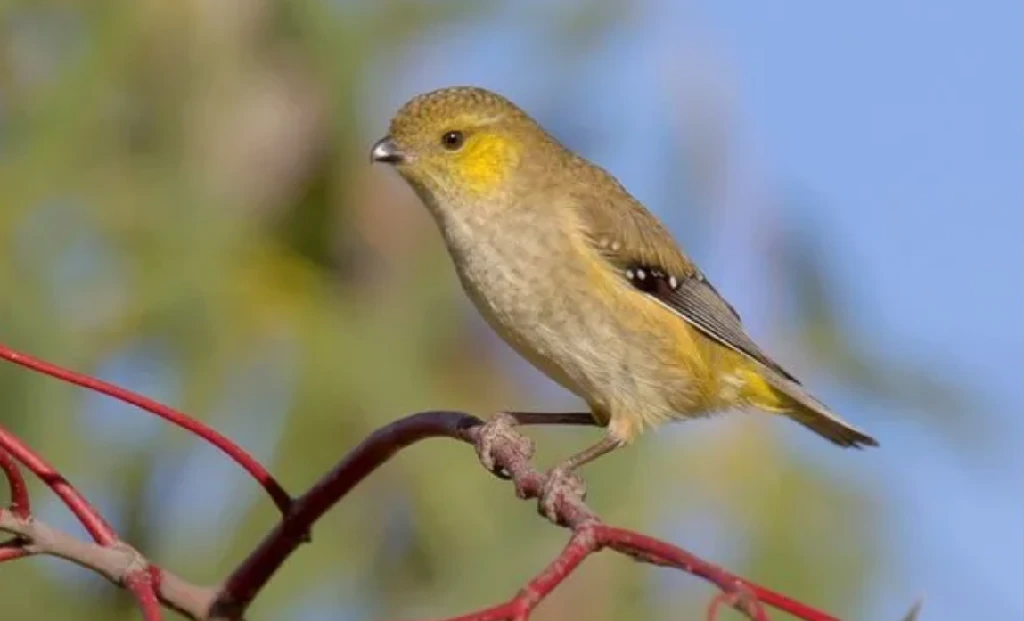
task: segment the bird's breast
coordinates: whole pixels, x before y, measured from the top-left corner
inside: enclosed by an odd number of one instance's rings
[[[634,335],[629,324],[615,307],[622,302],[608,291],[608,277],[574,240],[574,230],[560,228],[557,222],[547,219],[542,222],[530,221],[530,214],[516,214],[498,221],[449,223],[445,236],[463,287],[489,324],[519,353],[551,378],[595,405],[603,407],[609,393],[625,385],[637,386],[637,377],[642,378],[657,360]]]
[[[565,320],[563,305],[552,298],[564,297],[566,292],[560,291],[563,280],[558,273],[569,263],[564,246],[565,242],[554,230],[531,226],[525,217],[516,218],[508,217],[499,222],[492,222],[473,231],[451,231],[446,237],[461,283],[469,296],[492,326],[515,345],[529,343],[538,349],[546,348],[546,343],[540,342],[544,328],[553,329]]]

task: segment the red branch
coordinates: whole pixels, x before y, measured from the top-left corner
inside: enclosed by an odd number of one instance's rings
[[[83,374],[78,373],[13,350],[0,343],[0,357],[21,366],[55,378],[111,397],[149,412],[209,442],[242,468],[262,486],[282,513],[287,513],[292,499],[271,474],[254,458],[232,441],[207,425],[183,413],[143,396],[123,388]]]
[[[22,519],[27,519],[31,511],[31,504],[26,482],[16,461],[4,450],[0,448],[0,468],[8,482],[9,495],[10,499],[9,511],[16,517]],[[29,555],[24,546],[24,540],[19,537],[0,543],[0,563]]]
[[[435,437],[458,437],[468,426],[481,424],[481,420],[467,414],[452,412],[426,412],[412,415],[376,430],[326,474],[307,492],[295,500],[289,513],[226,580],[214,606],[214,617],[239,618],[263,586],[298,546],[316,521],[360,482],[403,448],[425,439]]]
[[[90,503],[55,469],[14,435],[0,426],[0,457],[0,462],[4,462],[11,457],[35,475],[57,495],[80,522],[96,543],[103,547],[112,548],[119,545],[120,541],[113,529]],[[124,584],[134,595],[146,621],[158,621],[162,618],[160,605],[150,581],[150,572],[143,558],[138,566],[125,572]],[[18,501],[18,497],[26,495],[24,479],[17,482],[11,481],[12,503],[10,511],[15,518],[29,519],[28,513],[17,509],[19,504],[27,508],[27,503]],[[9,469],[5,463],[3,470],[7,477]],[[20,479],[20,473],[15,464],[13,470],[17,471]]]
[[[42,458],[25,445],[19,438],[0,427],[0,447],[35,475],[55,493],[75,516],[94,540],[101,545],[110,545],[118,540],[112,528],[77,490],[56,470]]]
[[[17,463],[6,450],[0,450],[0,468],[3,472],[8,482],[10,501],[9,509],[16,516],[20,518],[27,518],[31,510],[31,503],[26,482]]]
[[[50,376],[112,396],[157,415],[211,442],[258,480],[285,513],[281,521],[216,589],[194,585],[152,563],[120,539],[92,506],[59,473],[11,433],[0,426],[0,467],[8,481],[12,501],[9,509],[0,509],[0,530],[15,535],[15,539],[0,546],[0,562],[33,553],[56,555],[94,570],[133,592],[147,621],[160,619],[160,604],[199,621],[240,620],[257,595],[284,562],[306,539],[313,524],[358,484],[402,449],[427,438],[444,437],[470,444],[512,480],[519,498],[538,498],[549,479],[531,465],[532,443],[513,428],[517,424],[561,423],[578,425],[590,419],[584,414],[551,415],[523,414],[500,415],[487,424],[470,414],[442,411],[414,414],[378,429],[348,454],[305,493],[293,501],[262,466],[231,441],[184,414],[123,389],[9,350],[0,344],[0,357]],[[554,523],[571,529],[572,535],[562,552],[510,600],[497,606],[445,621],[526,621],[532,611],[591,555],[607,548],[647,563],[679,569],[713,583],[722,592],[707,610],[712,620],[721,604],[729,604],[755,621],[769,621],[763,605],[772,606],[805,621],[838,621],[835,617],[736,576],[672,544],[633,531],[604,524],[584,503],[582,486],[562,491],[554,498]],[[48,526],[31,516],[28,494],[18,463],[37,476],[64,501],[97,543],[90,544]]]
[[[31,554],[25,547],[24,541],[20,537],[16,537],[0,544],[0,563],[6,562],[27,556]]]
[[[291,514],[274,529],[225,582],[212,611],[215,618],[239,619],[261,588],[301,542],[301,537],[316,520],[355,486],[402,448],[427,438],[446,437],[470,443],[479,451],[490,450],[496,465],[509,474],[521,498],[538,498],[548,477],[531,466],[532,447],[527,439],[509,429],[514,422],[535,422],[526,416],[500,417],[485,426],[477,417],[462,413],[440,411],[418,413],[396,421],[376,431],[355,448],[308,492],[296,500]],[[512,599],[502,605],[444,621],[518,621],[527,619],[530,612],[590,555],[606,547],[646,562],[679,569],[710,581],[725,593],[733,595],[730,603],[756,621],[768,621],[761,604],[770,605],[807,621],[838,621],[835,617],[736,576],[669,543],[633,531],[604,525],[584,503],[581,495],[561,497],[556,504],[556,521],[573,529],[573,537],[560,555]]]

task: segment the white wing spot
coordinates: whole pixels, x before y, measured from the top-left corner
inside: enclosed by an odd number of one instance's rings
[[[643,269],[638,269],[636,273],[638,279],[642,281],[646,279],[646,275]]]
[[[677,288],[678,286],[678,282],[676,278],[677,277],[671,276],[668,280],[669,285],[673,290]]]
[[[628,280],[633,280],[635,275],[633,271],[634,270],[628,269],[630,270],[626,270],[626,275]]]
[[[611,244],[611,248],[613,251],[617,251],[621,249],[621,243],[618,241],[613,241]]]

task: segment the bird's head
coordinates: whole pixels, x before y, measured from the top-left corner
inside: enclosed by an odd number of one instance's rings
[[[428,205],[472,204],[505,196],[518,185],[528,158],[535,162],[545,160],[547,150],[558,146],[533,119],[501,95],[477,87],[449,87],[417,96],[404,105],[391,121],[388,135],[375,143],[371,151],[371,161],[392,165]]]

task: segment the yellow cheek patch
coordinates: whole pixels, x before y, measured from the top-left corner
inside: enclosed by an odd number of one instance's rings
[[[493,134],[477,134],[468,139],[462,151],[457,154],[456,168],[464,184],[475,192],[486,192],[499,185],[519,163],[520,153],[518,145],[504,136]]]

